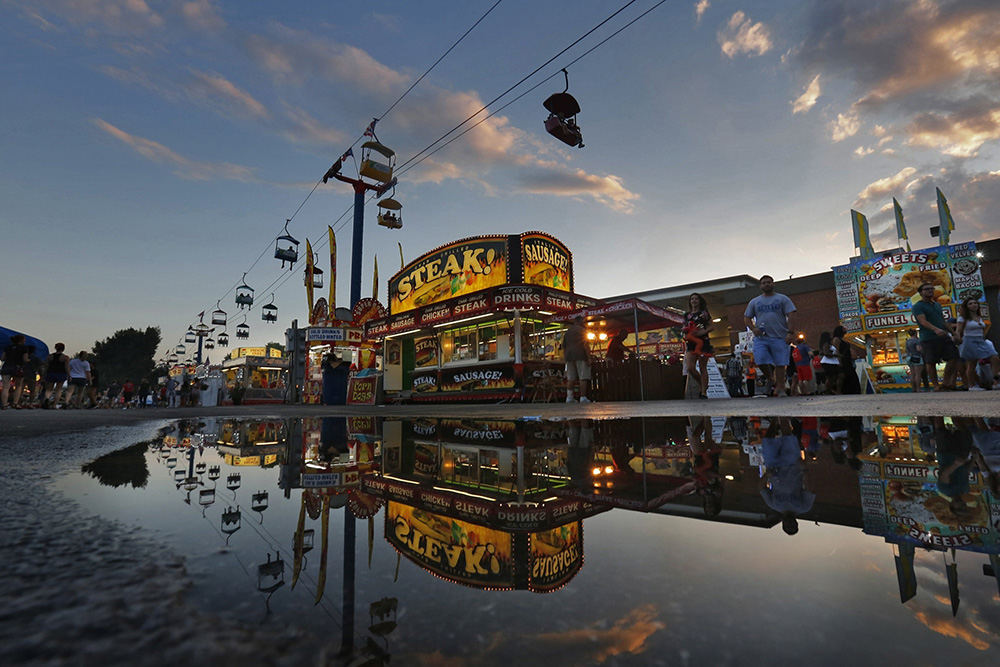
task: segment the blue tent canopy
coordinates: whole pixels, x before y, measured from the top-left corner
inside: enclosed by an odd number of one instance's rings
[[[47,345],[39,339],[25,334],[21,334],[25,336],[25,344],[30,347],[33,346],[33,356],[43,362],[49,356],[49,349]],[[15,335],[22,333],[5,327],[0,326],[0,350],[5,349],[10,343],[10,338]]]

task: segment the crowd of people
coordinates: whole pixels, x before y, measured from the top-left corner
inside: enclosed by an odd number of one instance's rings
[[[113,379],[106,386],[101,382],[98,368],[87,351],[81,351],[72,357],[66,354],[64,343],[56,343],[52,353],[43,361],[38,360],[22,334],[15,334],[2,354],[0,409],[73,409],[171,407],[198,405],[200,385],[193,380],[181,381],[173,377],[165,377],[161,383],[144,376],[136,382],[130,379]]]

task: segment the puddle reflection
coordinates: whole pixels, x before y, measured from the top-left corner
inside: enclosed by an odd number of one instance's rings
[[[601,657],[643,663],[666,649],[710,659],[724,651],[773,657],[780,626],[760,605],[783,600],[782,614],[853,613],[872,632],[904,637],[916,657],[969,649],[972,656],[999,643],[996,618],[1000,541],[1000,422],[966,418],[666,418],[539,420],[329,418],[178,421],[158,437],[85,464],[86,494],[78,477],[64,486],[101,513],[160,532],[190,561],[205,600],[231,599],[234,610],[263,606],[262,619],[304,626],[320,637],[337,627],[344,654],[374,664],[440,654],[459,629],[480,627],[472,637],[484,664],[515,659],[518,653],[480,628],[505,626],[542,637],[596,641],[615,628],[621,636],[646,628],[640,639]],[[719,612],[733,628],[724,648],[698,623]],[[555,595],[526,597],[480,592],[517,590]],[[886,598],[897,592],[904,607],[888,612]],[[839,634],[812,643],[836,649]],[[791,658],[799,650],[794,640],[778,652]],[[595,661],[570,652],[561,661]],[[362,522],[362,545],[356,545],[356,522]]]

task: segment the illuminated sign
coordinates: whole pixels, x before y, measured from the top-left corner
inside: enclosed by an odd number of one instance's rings
[[[508,236],[493,236],[468,239],[455,242],[426,254],[411,263],[390,279],[388,289],[391,313],[396,314],[508,282]]]
[[[377,386],[377,376],[369,376],[367,377],[351,377],[348,384],[347,397],[347,404],[375,405]]]
[[[282,358],[282,351],[276,348],[254,347],[242,347],[233,349],[230,355],[231,360],[243,357],[250,357],[252,356],[261,357]]]
[[[574,577],[581,567],[583,562],[582,520],[555,528],[530,534],[529,567],[528,587],[534,591],[550,591],[561,587]]]
[[[550,236],[536,232],[530,232],[521,235],[523,281],[526,284],[540,285],[568,292],[572,290],[572,256],[568,248]]]

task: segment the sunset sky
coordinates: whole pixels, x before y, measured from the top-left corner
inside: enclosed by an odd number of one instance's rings
[[[577,292],[600,297],[743,273],[782,276],[818,273],[854,255],[848,211],[853,207],[869,216],[876,250],[896,246],[891,198],[902,203],[913,247],[932,246],[927,228],[937,224],[934,187],[946,193],[957,225],[952,242],[999,237],[1000,174],[996,162],[1000,123],[1000,4],[993,0],[666,2],[576,63],[569,63],[657,2],[638,0],[489,109],[494,111],[548,76],[554,77],[399,177],[404,228],[392,231],[376,225],[374,204],[366,209],[364,295],[371,293],[372,258],[378,254],[383,301],[386,281],[398,267],[400,241],[406,261],[447,241],[472,235],[544,230],[573,250]],[[304,200],[330,164],[495,2],[367,1],[261,3],[133,0],[0,0],[0,160],[2,325],[80,350],[126,326],[160,326],[166,348],[219,299],[235,325],[232,289],[245,271],[262,304],[275,292],[279,323],[261,323],[259,307],[248,314],[252,343],[280,340],[292,318],[307,318],[300,264],[287,281],[270,254],[287,217],[291,234],[325,249],[326,226],[335,225],[339,244],[338,305],[348,305],[351,188],[332,181]],[[542,3],[504,0],[377,125],[377,134],[404,162],[626,4],[588,1]],[[542,100],[564,87],[560,68],[569,65],[570,92],[580,101],[585,148],[573,150],[544,133]]]

